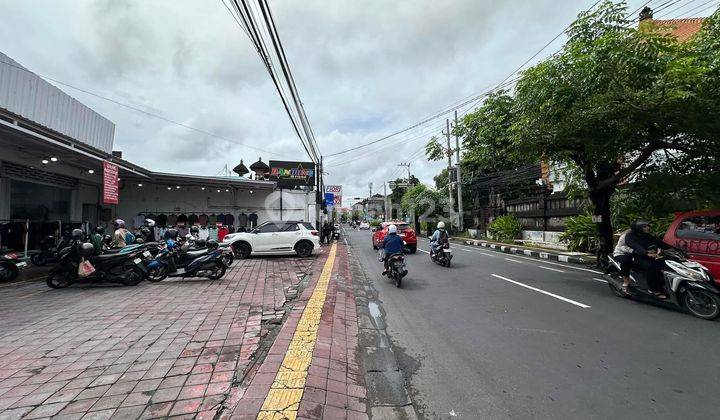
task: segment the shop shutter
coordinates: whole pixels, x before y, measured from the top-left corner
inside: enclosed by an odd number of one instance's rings
[[[4,161],[0,167],[2,170],[2,176],[27,182],[34,182],[67,188],[75,188],[78,184],[78,180],[68,176],[57,174],[39,169]]]

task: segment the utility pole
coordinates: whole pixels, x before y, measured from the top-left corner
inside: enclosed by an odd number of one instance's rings
[[[452,227],[452,223],[454,211],[454,204],[452,187],[452,183],[450,177],[451,170],[452,166],[452,150],[450,146],[450,126],[449,119],[446,119],[446,139],[447,145],[448,167],[448,188],[449,196],[450,218],[450,222]]]
[[[383,182],[383,186],[384,204],[384,221],[388,221],[389,220],[388,215],[388,198],[386,186],[386,182]]]
[[[456,164],[457,192],[458,212],[459,216],[458,225],[460,231],[464,231],[464,215],[463,211],[462,190],[462,179],[461,174],[459,136],[455,135],[456,147]],[[458,123],[457,110],[455,112],[455,122],[454,126],[456,127]]]
[[[406,162],[408,163],[402,163],[398,164],[398,166],[407,168],[408,178],[407,176],[408,184],[410,181],[411,174],[410,172],[410,168],[411,162]]]

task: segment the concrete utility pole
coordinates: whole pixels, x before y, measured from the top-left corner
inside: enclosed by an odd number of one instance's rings
[[[452,226],[453,215],[454,213],[454,204],[452,188],[452,184],[450,181],[450,174],[452,166],[452,150],[450,146],[450,126],[449,119],[446,119],[446,137],[447,145],[448,167],[448,186],[449,196],[450,218],[450,222]]]
[[[387,182],[383,182],[383,186],[384,204],[384,221],[388,221],[389,220],[388,213],[388,199],[386,186]]]
[[[464,217],[462,195],[462,179],[461,174],[459,136],[455,135],[456,147],[456,168],[457,188],[458,212],[459,216],[458,225],[460,231],[464,231]],[[455,112],[455,127],[458,124],[457,109]]]

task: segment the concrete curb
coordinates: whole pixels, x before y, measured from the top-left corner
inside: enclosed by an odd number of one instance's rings
[[[495,251],[510,254],[516,254],[528,256],[541,259],[581,265],[587,265],[593,262],[591,259],[578,256],[564,255],[557,253],[541,251],[508,245],[504,245],[478,240],[455,239],[452,241],[462,243],[466,245],[489,248]]]

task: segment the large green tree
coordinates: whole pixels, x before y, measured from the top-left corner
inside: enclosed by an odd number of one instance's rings
[[[715,170],[720,153],[720,29],[717,12],[709,19],[700,33],[688,42],[680,43],[664,28],[647,24],[636,29],[626,18],[626,5],[606,1],[594,10],[582,13],[567,31],[568,40],[561,51],[523,73],[514,92],[495,95],[488,100],[495,111],[489,115],[481,108],[476,114],[478,119],[496,118],[490,123],[483,121],[481,130],[476,130],[471,147],[474,159],[487,164],[497,155],[527,161],[541,157],[547,161],[567,163],[577,170],[586,185],[594,214],[600,218],[599,229],[601,255],[606,255],[613,246],[610,201],[619,183],[635,179],[655,163],[690,168],[695,171]]]

